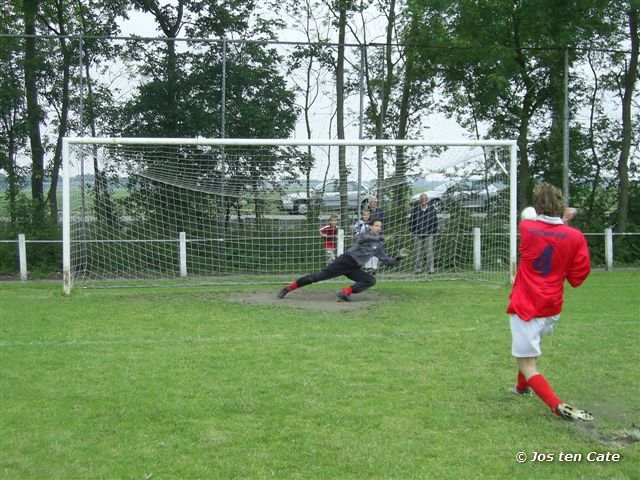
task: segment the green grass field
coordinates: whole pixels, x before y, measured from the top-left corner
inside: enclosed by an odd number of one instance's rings
[[[335,303],[336,284],[309,286],[280,301],[272,300],[279,286],[108,289],[76,290],[66,299],[60,283],[1,283],[0,391],[0,477],[6,479],[325,478],[427,478],[608,479],[637,478],[640,470],[640,272],[594,272],[582,288],[566,292],[565,310],[556,333],[544,339],[540,368],[562,399],[592,412],[597,420],[591,424],[571,423],[555,417],[537,397],[517,398],[506,390],[515,382],[516,368],[510,353],[510,335],[505,310],[509,288],[469,282],[385,283],[383,276],[375,287],[350,304]],[[599,462],[587,460],[589,452],[620,454],[620,461]],[[559,461],[560,453],[583,454],[580,462]],[[553,462],[531,461],[534,454],[554,454]],[[519,451],[529,455],[525,463],[515,461]]]

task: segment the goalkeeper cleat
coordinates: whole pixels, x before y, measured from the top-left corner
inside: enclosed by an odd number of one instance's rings
[[[556,408],[556,413],[561,417],[567,420],[572,420],[593,421],[593,416],[588,412],[584,410],[577,409],[568,404],[564,403],[560,403]]]
[[[277,297],[280,299],[284,298],[287,294],[290,291],[288,287],[284,287],[278,292]]]
[[[526,387],[524,390],[520,390],[517,385],[513,385],[509,390],[510,392],[520,396],[532,396],[534,395],[534,391],[530,387]]]
[[[349,302],[351,301],[350,296],[342,292],[337,293],[337,296],[340,301]]]

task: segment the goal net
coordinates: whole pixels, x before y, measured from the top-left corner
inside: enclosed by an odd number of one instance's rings
[[[446,142],[347,140],[187,139],[65,138],[63,152],[63,261],[65,292],[73,286],[208,282],[282,282],[326,266],[330,253],[341,254],[356,241],[355,225],[364,210],[372,210],[376,197],[383,212],[383,232],[395,237],[384,245],[390,257],[406,246],[412,254],[395,267],[380,267],[378,275],[391,280],[474,279],[504,284],[515,267],[515,141],[478,141]],[[434,208],[438,229],[427,234],[415,227],[418,209]],[[331,223],[330,217],[336,216],[337,236],[323,237],[319,229]],[[420,206],[420,194],[426,194],[429,204]]]

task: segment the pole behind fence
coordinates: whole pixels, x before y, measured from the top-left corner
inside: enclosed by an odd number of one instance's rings
[[[605,258],[606,270],[613,270],[613,237],[611,228],[607,228],[605,231]]]
[[[481,231],[479,227],[474,227],[473,232],[473,255],[474,271],[477,273],[481,272]]]
[[[19,234],[18,237],[19,261],[20,271],[20,277],[21,281],[26,281],[28,275],[27,268],[26,245],[25,234]]]
[[[186,237],[186,232],[179,232],[179,252],[180,274],[181,278],[187,278],[187,260]]]

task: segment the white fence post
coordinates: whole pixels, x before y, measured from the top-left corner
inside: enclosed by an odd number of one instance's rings
[[[605,231],[605,256],[606,270],[613,270],[613,237],[611,228],[607,228]]]
[[[345,236],[344,229],[338,229],[337,246],[337,255],[341,255],[344,251]]]
[[[27,280],[27,268],[26,245],[25,234],[19,234],[18,237],[19,261],[20,271],[20,278],[22,282]]]
[[[473,232],[473,255],[474,271],[477,273],[481,272],[481,231],[479,227],[474,227]]]
[[[187,261],[186,238],[186,232],[179,232],[179,247],[180,269],[180,274],[181,278],[187,278]]]

